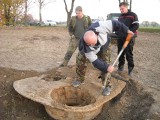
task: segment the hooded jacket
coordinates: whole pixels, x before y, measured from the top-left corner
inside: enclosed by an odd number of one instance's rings
[[[97,44],[94,46],[89,46],[84,42],[84,38],[83,37],[80,39],[79,46],[79,52],[84,55],[86,56],[86,57],[93,65],[95,67],[101,71],[106,73],[108,68],[109,64],[108,64],[104,61],[99,58],[98,59],[97,53],[100,52],[104,52],[105,48],[106,50],[109,44],[110,40],[108,36],[110,34],[114,32],[115,31],[121,31],[125,33],[127,33],[129,29],[125,25],[121,23],[116,20],[108,20],[106,21],[99,21],[91,24],[91,26],[86,30],[89,31],[87,30],[92,30],[94,33],[98,35],[98,37]]]

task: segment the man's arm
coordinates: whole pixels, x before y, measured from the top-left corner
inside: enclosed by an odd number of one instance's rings
[[[124,24],[116,20],[112,20],[113,29],[113,33],[115,31],[116,32],[120,32],[126,34],[128,33],[129,28]]]
[[[92,21],[89,15],[88,18],[88,25],[89,27],[92,23]]]
[[[102,60],[98,58],[96,54],[92,51],[88,52],[90,53],[85,53],[86,58],[92,63],[94,67],[105,73],[106,73],[108,68],[109,64],[108,64]]]
[[[69,23],[68,30],[68,31],[71,37],[74,33],[73,24],[73,17],[72,17]]]
[[[134,13],[134,20],[130,28],[131,31],[135,33],[136,31],[139,27],[139,23],[137,15]]]

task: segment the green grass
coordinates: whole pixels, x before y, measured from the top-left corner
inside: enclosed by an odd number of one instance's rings
[[[138,31],[143,32],[152,32],[150,33],[156,32],[160,32],[160,27],[140,27],[138,30]]]

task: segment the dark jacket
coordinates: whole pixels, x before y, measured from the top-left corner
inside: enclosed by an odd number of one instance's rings
[[[139,23],[137,15],[133,12],[132,13],[129,9],[128,12],[125,14],[121,14],[118,19],[118,21],[119,21],[125,24],[129,29],[130,30],[134,33],[136,34],[139,27]],[[118,34],[117,35],[120,37],[125,37],[128,35],[126,34],[125,34],[120,31],[116,33]]]
[[[122,31],[122,32],[127,34],[128,29],[129,28],[125,26],[125,25],[121,23],[116,20],[110,20],[106,21],[100,21],[95,23],[91,23],[93,24],[87,29],[90,30],[96,32],[94,33],[98,35],[98,40],[97,44],[93,47],[92,46],[88,46],[84,41],[83,36],[80,40],[79,47],[79,52],[84,55],[86,56],[86,57],[94,66],[95,67],[103,72],[107,72],[107,69],[109,65],[104,61],[103,61],[97,57],[97,53],[100,52],[104,52],[104,50],[108,47],[109,43],[110,42],[108,38],[108,34],[110,34],[114,32],[115,31]]]

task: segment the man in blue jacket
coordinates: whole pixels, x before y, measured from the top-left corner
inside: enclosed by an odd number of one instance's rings
[[[125,26],[125,25],[115,20],[109,20],[107,21],[101,21],[94,23],[91,24],[91,25],[80,40],[79,45],[79,52],[76,58],[76,67],[77,79],[71,84],[75,87],[78,87],[80,84],[84,82],[84,79],[87,66],[86,64],[87,60],[89,60],[95,68],[99,69],[103,74],[104,75],[108,72],[112,72],[114,69],[114,67],[113,67],[106,62],[107,55],[105,57],[110,40],[108,36],[108,34],[110,34],[117,31],[121,31],[127,34],[128,33],[134,34]],[[110,90],[109,81],[106,87],[105,91],[103,91],[103,95],[110,95]],[[104,81],[104,79],[101,80]],[[106,77],[101,77],[104,78]]]

